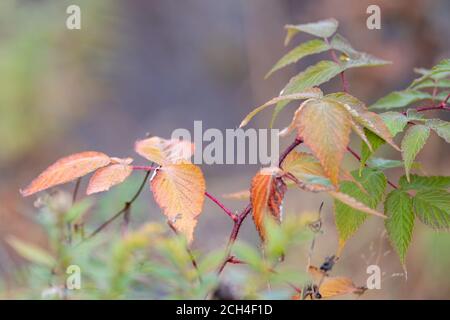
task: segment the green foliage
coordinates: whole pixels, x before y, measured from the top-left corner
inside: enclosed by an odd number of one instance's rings
[[[360,183],[363,189],[354,182],[345,181],[341,183],[340,191],[351,196],[355,199],[374,209],[381,202],[385,190],[387,181],[385,175],[379,170],[368,168],[366,168],[361,171],[361,176],[356,170],[352,174],[356,181]],[[367,217],[366,213],[357,210],[335,199],[334,207],[336,226],[338,230],[340,239],[344,241],[348,240],[359,228],[363,224]]]
[[[412,200],[409,194],[401,190],[393,190],[387,195],[385,203],[385,213],[388,218],[385,222],[386,229],[392,244],[397,252],[403,265],[405,264],[406,253],[411,241],[414,224],[414,217]]]
[[[428,190],[421,190],[413,197],[414,210],[418,218],[425,224],[436,229],[444,229],[448,230],[450,226],[450,194],[447,190],[433,189]]]
[[[416,125],[409,128],[406,132],[401,145],[402,152],[402,156],[404,161],[406,176],[409,180],[409,175],[412,164],[417,155],[424,146],[428,138],[430,133],[430,129],[426,126],[422,125]]]

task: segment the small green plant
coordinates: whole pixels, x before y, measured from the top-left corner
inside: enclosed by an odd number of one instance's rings
[[[24,257],[34,262],[33,271],[38,275],[34,279],[51,278],[58,297],[92,297],[115,298],[237,298],[226,294],[219,277],[226,266],[232,264],[246,268],[244,272],[234,274],[245,280],[240,298],[327,298],[349,293],[362,294],[366,288],[357,286],[348,278],[329,275],[346,243],[369,217],[384,219],[387,234],[403,265],[412,236],[416,218],[433,229],[448,230],[450,221],[450,177],[418,175],[412,172],[421,166],[415,159],[432,131],[450,143],[450,123],[424,116],[431,110],[449,111],[450,59],[444,60],[429,70],[416,69],[420,75],[407,89],[390,94],[368,107],[351,93],[345,74],[351,68],[386,66],[389,62],[354,49],[344,37],[337,33],[338,23],[334,18],[312,23],[287,26],[286,45],[300,32],[312,35],[314,39],[298,45],[278,61],[267,76],[309,55],[328,52],[331,58],[312,65],[291,79],[278,96],[252,111],[241,123],[242,128],[259,112],[271,106],[275,106],[270,126],[274,125],[277,116],[290,102],[304,100],[295,112],[291,124],[280,133],[283,137],[295,132],[294,140],[281,155],[278,166],[260,169],[246,191],[234,193],[231,197],[249,199],[249,204],[236,214],[208,191],[201,168],[190,162],[194,147],[190,142],[152,137],[136,142],[135,151],[152,163],[146,166],[134,166],[131,158],[115,158],[99,152],[83,152],[61,159],[47,169],[21,192],[25,196],[74,180],[78,181],[73,199],[76,199],[80,178],[94,171],[86,194],[106,191],[123,182],[135,171],[144,171],[144,179],[137,191],[124,206],[96,229],[86,231],[86,213],[91,204],[85,200],[69,205],[69,199],[61,200],[61,194],[49,198],[45,203],[43,217],[51,238],[52,253],[14,239],[9,243]],[[320,210],[306,219],[291,216],[281,223],[281,213],[286,189],[297,187],[306,192],[320,192],[333,198],[336,225],[339,235],[338,251],[319,268],[311,265],[311,255],[306,264],[306,272],[291,269],[282,262],[294,247],[312,240],[310,255],[314,246],[315,234],[320,231]],[[225,250],[218,249],[208,254],[195,253],[190,246],[206,197],[214,203],[232,220],[233,226]],[[147,185],[148,179],[156,202],[167,218],[168,227],[155,223],[145,223],[138,230],[126,231],[122,237],[101,232],[112,222],[122,216],[126,227],[135,201]],[[87,272],[87,291],[68,291],[63,281],[66,267],[75,263]],[[243,223],[251,215],[262,240],[262,251],[237,240]],[[342,92],[324,94],[319,86],[336,77],[341,77]],[[373,157],[382,144],[389,144],[399,155],[400,160]],[[395,183],[387,177],[386,170],[404,166],[405,174]],[[360,164],[350,171],[341,165],[346,152],[355,157]],[[361,139],[360,154],[349,147],[351,131]],[[304,143],[311,152],[299,152],[295,148]],[[400,145],[395,141],[404,130]],[[372,110],[389,110],[380,114]],[[377,211],[381,205],[385,212]],[[172,229],[174,236],[167,234]]]

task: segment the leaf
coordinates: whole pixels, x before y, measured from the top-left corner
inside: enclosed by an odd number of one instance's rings
[[[352,96],[346,93],[340,92],[342,93],[338,93],[327,95],[324,100],[329,99],[336,102],[340,103],[343,107],[353,118],[357,123],[363,126],[376,134],[396,149],[399,150],[392,138],[391,133],[381,117],[377,114],[369,111],[363,102]]]
[[[154,178],[151,182],[152,189],[155,200],[169,220],[173,223],[177,230],[185,234],[190,243],[192,240],[192,233],[196,223],[195,220],[202,211],[205,195],[205,181],[200,168],[192,164],[183,163],[181,164],[171,164],[161,167]]]
[[[171,139],[169,140],[158,137],[153,137],[143,140],[137,141],[135,145],[135,151],[142,156],[147,159],[160,165],[170,164],[185,160],[190,160],[190,159],[194,152],[194,145],[190,141],[186,141],[175,139]]]
[[[403,131],[409,119],[404,115],[402,113],[389,111],[384,113],[379,114],[388,129],[391,134],[392,137],[394,137],[399,133]]]
[[[294,150],[288,154],[283,162],[282,167],[284,171],[294,176],[300,184],[299,186],[305,190],[315,192],[332,190],[334,188],[330,181],[326,176],[325,172],[319,161],[311,154],[303,152],[298,152]],[[340,180],[353,180],[352,176],[341,169],[340,174]],[[293,183],[288,180],[287,184],[288,186]]]
[[[413,103],[421,100],[433,98],[430,94],[419,91],[411,90],[404,90],[402,91],[397,91],[393,92],[382,98],[378,100],[372,105],[371,104],[370,109],[389,109],[402,108],[407,106]]]
[[[277,222],[281,222],[281,207],[284,196],[287,187],[281,179],[282,174],[282,170],[275,167],[261,169],[255,176],[252,181],[250,192],[251,194],[251,199],[253,219],[256,227],[260,235],[262,240],[265,240],[265,229],[264,224],[266,219],[272,218]]]
[[[282,101],[289,102],[293,100],[299,100],[313,98],[319,98],[323,96],[322,91],[318,88],[307,88],[302,92],[288,95],[284,95],[280,96],[274,98],[262,105],[256,108],[246,116],[239,126],[241,128],[248,124],[249,121],[258,113],[268,107],[272,105]]]
[[[301,59],[307,56],[314,54],[320,53],[330,49],[329,45],[325,41],[318,39],[314,39],[301,44],[295,48],[290,51],[279,60],[266,75],[265,78],[267,78],[274,72],[290,64],[295,63]]]
[[[250,191],[246,189],[244,190],[232,193],[225,194],[222,196],[226,199],[241,200],[249,200],[250,198]]]
[[[129,177],[133,170],[132,166],[130,165],[134,159],[129,158],[125,159],[118,159],[116,158],[113,164],[109,165],[109,166],[98,169],[95,173],[91,178],[88,185],[87,192],[87,196],[92,194],[109,190],[111,187],[121,183]]]
[[[352,128],[354,132],[358,135],[365,145],[366,145],[370,152],[373,152],[373,149],[371,144],[367,137],[363,127],[356,123],[352,120]]]
[[[450,79],[443,79],[437,80],[427,79],[422,82],[417,84],[417,85],[410,87],[413,89],[417,90],[422,89],[435,88],[450,88]]]
[[[426,122],[426,125],[432,129],[438,135],[442,138],[448,143],[450,143],[450,122],[445,121],[438,119],[431,119]]]
[[[394,168],[403,167],[403,162],[399,160],[386,159],[382,158],[373,158],[366,162],[367,163],[369,167],[381,170]]]
[[[9,236],[5,239],[11,247],[21,256],[31,262],[44,266],[52,268],[54,267],[56,262],[52,255],[45,250],[31,243],[22,240],[13,236]]]
[[[367,206],[361,202],[346,194],[341,192],[333,191],[329,191],[328,193],[336,199],[353,208],[359,211],[381,217],[382,218],[386,218],[385,215]]]
[[[340,192],[349,196],[370,208],[375,209],[382,199],[387,184],[387,180],[385,176],[381,171],[369,168],[366,168],[361,171],[361,175],[359,176],[357,171],[352,172],[354,177],[363,187],[365,192],[359,188],[354,182],[349,182],[347,181],[341,182],[340,188]],[[348,240],[359,228],[367,218],[367,215],[365,211],[359,210],[348,204],[338,199],[334,201],[334,209],[336,224],[339,234],[339,238],[344,242]]]
[[[57,185],[66,183],[76,179],[96,170],[97,169],[108,165],[112,160],[106,155],[99,152],[88,151],[75,154],[60,159],[44,171],[23,190],[20,191],[22,195],[26,197],[35,193]]]
[[[414,80],[410,86],[410,88],[415,87],[419,84],[423,83],[425,80],[430,79],[437,80],[441,79],[450,75],[450,59],[445,59],[441,61],[430,70],[423,69],[415,70],[420,72],[423,76],[419,78]]]
[[[327,38],[333,35],[336,31],[338,27],[338,20],[331,18],[330,19],[326,19],[315,22],[305,24],[293,25],[286,25],[287,33],[285,40],[285,45],[287,45],[293,37],[295,35],[299,32],[304,32],[317,37],[323,38]]]
[[[362,170],[365,166],[367,161],[372,155],[374,153],[385,143],[385,141],[377,135],[371,131],[366,129],[364,129],[367,138],[372,148],[372,152],[369,148],[364,141],[362,141],[361,150],[361,156],[360,167]]]
[[[404,265],[406,254],[412,238],[412,234],[414,226],[414,217],[412,200],[408,193],[401,190],[394,190],[388,194],[385,203],[385,214],[389,217],[385,221],[385,226],[391,242],[398,255],[403,266]]]
[[[329,298],[337,296],[352,293],[357,294],[361,294],[366,290],[362,287],[356,287],[353,282],[350,278],[342,277],[331,277],[326,273],[321,270],[315,266],[310,266],[308,269],[309,274],[311,275],[313,279],[316,284],[320,285],[318,290],[322,298]]]
[[[414,160],[418,154],[425,144],[428,138],[430,133],[430,129],[426,126],[422,125],[414,125],[407,130],[401,144],[402,154],[405,166],[405,170],[407,179],[409,180],[409,176],[410,170]]]
[[[409,182],[407,181],[406,176],[402,176],[399,181],[400,187],[405,190],[416,190],[439,189],[446,189],[450,188],[450,177],[446,176],[421,176],[413,174],[410,177]]]
[[[422,190],[417,192],[413,199],[414,212],[423,223],[435,229],[441,230],[443,229],[448,230],[450,226],[450,193],[445,190],[433,189],[428,190]]]
[[[318,86],[328,81],[337,75],[341,72],[341,67],[336,63],[332,61],[326,60],[325,61],[321,61],[314,65],[309,67],[305,70],[294,77],[290,79],[289,83],[287,84],[281,92],[281,95],[287,95],[303,91],[307,88]],[[270,126],[272,127],[277,116],[283,109],[287,104],[287,102],[283,101],[278,103],[273,113]]]
[[[341,165],[342,159],[349,141],[349,136],[351,128],[351,123],[350,116],[342,108],[338,103],[324,100],[311,99],[306,101],[299,109],[294,118],[290,127],[295,126],[298,131],[298,136],[302,137],[306,145],[311,149],[322,165],[326,173],[326,175],[334,185],[337,185],[339,180],[339,172]]]

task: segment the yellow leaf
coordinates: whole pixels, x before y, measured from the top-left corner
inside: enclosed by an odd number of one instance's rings
[[[319,88],[315,87],[313,88],[309,88],[300,93],[279,96],[274,98],[262,105],[256,108],[246,116],[239,126],[241,128],[248,124],[249,121],[258,113],[268,107],[277,103],[281,101],[285,101],[306,99],[313,98],[319,98],[323,96],[322,92]]]
[[[131,174],[133,169],[130,165],[134,159],[129,158],[127,159],[122,159],[112,158],[113,164],[103,168],[98,169],[92,177],[89,182],[87,190],[88,195],[109,190],[111,187],[121,183]]]
[[[174,225],[178,231],[184,233],[189,240],[192,240],[192,231],[195,226],[195,220],[202,210],[205,196],[205,181],[200,168],[192,164],[184,163],[182,164],[170,164],[160,168],[151,183],[154,197],[159,206],[163,209],[164,213]]]
[[[329,191],[329,194],[338,200],[357,210],[386,219],[387,217],[383,214],[373,209],[358,201],[352,197],[344,193],[339,192],[335,191]]]
[[[297,128],[298,134],[304,141],[307,146],[311,149],[322,165],[325,171],[327,176],[333,184],[337,186],[339,181],[339,174],[341,163],[349,141],[349,137],[351,129],[351,116],[336,102],[325,100],[311,99],[304,102],[297,111],[291,124],[287,130],[288,131],[293,127]]]
[[[286,186],[280,177],[281,177],[283,173],[282,170],[276,167],[269,168],[265,168],[259,171],[255,176],[252,181],[250,193],[251,193],[252,212],[255,225],[262,239],[265,240],[265,232],[264,223],[267,218],[272,218],[277,222],[281,222],[281,209],[282,203],[286,189]]]
[[[61,184],[69,182],[85,175],[100,168],[108,165],[111,161],[110,157],[102,153],[90,151],[70,155],[59,160],[49,167],[34,180],[23,190],[20,191],[23,196],[28,196],[51,187]]]
[[[191,142],[187,141],[180,140],[174,139],[168,140],[158,137],[153,137],[143,140],[137,141],[135,145],[135,151],[142,156],[147,159],[160,165],[176,163],[185,161],[190,159],[194,152],[194,146]]]

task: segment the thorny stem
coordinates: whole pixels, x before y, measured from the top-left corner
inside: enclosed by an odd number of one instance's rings
[[[347,151],[351,154],[360,162],[361,162],[361,158],[351,147],[347,146]],[[395,184],[388,180],[387,179],[387,183],[392,187],[395,189],[399,189],[398,188]],[[368,167],[368,165],[366,164],[363,165],[366,167]]]
[[[116,219],[122,215],[123,214],[129,211],[132,205],[138,197],[142,191],[150,175],[151,171],[149,171],[151,170],[147,171],[143,180],[139,188],[132,198],[127,202],[125,204],[123,208],[93,231],[90,235],[86,237],[83,241],[86,240],[90,239],[93,237],[105,228]]]

